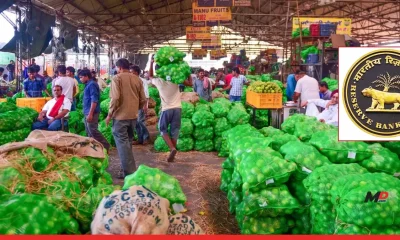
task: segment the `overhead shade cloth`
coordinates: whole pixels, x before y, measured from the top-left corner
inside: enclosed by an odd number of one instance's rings
[[[149,59],[149,54],[136,54],[129,56],[128,60],[134,64],[140,67],[140,69],[145,69],[148,61]]]
[[[27,33],[28,25],[28,21],[24,20],[21,25],[21,33],[22,43],[25,49],[27,47],[28,43],[27,39],[33,38],[32,43],[30,47],[30,58],[35,57],[41,55],[45,51],[49,44],[53,36],[51,29],[52,26],[55,26],[55,17],[47,14],[41,11],[34,6],[32,9],[32,19],[29,21],[38,23],[40,26],[40,32],[37,34],[31,34],[35,36],[33,37]],[[0,51],[4,52],[8,52],[15,53],[16,47],[17,36],[14,36]],[[26,52],[23,52],[22,57],[23,59],[27,59]]]
[[[0,3],[0,13],[12,6],[12,4],[16,3],[15,2],[15,0],[1,0]]]

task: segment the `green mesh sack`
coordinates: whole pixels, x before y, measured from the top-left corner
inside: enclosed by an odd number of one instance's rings
[[[108,113],[109,109],[110,101],[111,99],[109,98],[105,100],[100,103],[100,108],[102,113]]]
[[[327,158],[316,150],[313,146],[297,141],[288,142],[280,148],[280,153],[284,154],[284,159],[296,163],[297,167],[296,171],[293,175],[296,179],[301,180],[305,179],[309,174],[317,168],[322,166],[332,164]]]
[[[197,127],[194,129],[193,136],[196,140],[212,140],[214,135],[214,132],[213,127],[209,126],[211,127]]]
[[[179,138],[177,142],[177,150],[183,152],[187,152],[193,150],[194,146],[194,142],[192,138],[191,137],[187,137],[185,138]]]
[[[325,77],[327,78],[324,78],[320,81],[325,82],[329,85],[328,86],[329,90],[332,91],[337,90],[338,88],[338,80],[329,78]]]
[[[194,111],[194,106],[193,104],[188,102],[183,101],[181,102],[182,106],[182,118],[186,118],[191,119],[193,115]]]
[[[197,140],[196,139],[194,148],[196,151],[205,152],[212,152],[214,149],[214,144],[212,139],[210,140]]]
[[[227,158],[221,165],[222,169],[229,169],[233,170],[235,168],[235,164],[234,161],[233,161],[229,158]]]
[[[78,128],[79,123],[81,122],[82,118],[84,118],[84,115],[82,111],[72,111],[69,113],[69,117],[68,124],[69,128],[75,129]]]
[[[290,233],[294,235],[305,234],[309,234],[311,233],[311,229],[312,227],[310,221],[311,221],[310,212],[309,208],[301,208],[297,210],[296,210],[291,214],[291,218],[292,218],[294,222],[294,226],[290,229]]]
[[[79,222],[80,228],[83,233],[90,231],[90,226],[93,219],[93,216],[103,197],[107,196],[116,190],[120,190],[120,186],[116,186],[99,184],[95,187],[90,188],[89,190],[80,197],[74,200],[74,204],[72,212],[72,216]]]
[[[70,216],[68,212],[65,212],[51,204],[47,201],[46,197],[33,194],[15,194],[4,197],[3,195],[0,201],[0,214],[3,221],[0,221],[0,234],[5,235],[37,235],[50,234],[54,235],[59,234],[80,234],[77,221]]]
[[[359,162],[372,156],[373,152],[368,148],[368,144],[363,142],[345,141],[338,141],[338,129],[326,130],[328,131],[317,132],[313,134],[309,142],[315,147],[333,163],[352,163]]]
[[[215,137],[214,140],[214,147],[217,152],[219,152],[221,150],[222,144],[222,137]]]
[[[282,123],[281,128],[283,131],[289,134],[293,135],[295,130],[295,126],[300,123],[303,122],[308,119],[316,119],[313,117],[307,116],[303,114],[294,114],[288,118]]]
[[[211,111],[210,104],[206,103],[197,103],[195,108],[195,112],[202,111],[209,111],[209,112]]]
[[[400,155],[400,141],[392,141],[388,142],[379,142],[383,145],[382,146],[388,149],[394,153],[396,153],[399,157]]]
[[[16,110],[3,113],[0,114],[0,132],[4,132],[12,130],[16,130],[31,127],[34,120],[35,119],[33,114],[32,112],[33,110],[36,114],[35,116],[37,117],[37,113],[36,111],[32,109],[28,110],[28,108],[17,108]]]
[[[231,127],[231,126],[226,118],[216,118],[215,120],[215,124],[214,129],[216,137],[217,136],[222,136],[222,133],[230,129]]]
[[[108,142],[109,143],[113,146],[116,146],[113,134],[112,133],[112,126],[111,128],[112,123],[110,123],[107,127],[105,120],[104,120],[99,123],[99,130]]]
[[[233,214],[236,212],[236,207],[241,203],[242,199],[242,192],[243,191],[239,190],[228,189],[227,200],[228,198],[229,204],[229,211],[232,215]]]
[[[104,101],[105,100],[109,99],[110,97],[110,89],[111,89],[110,87],[106,87],[105,90],[104,88],[100,95],[100,103]]]
[[[100,176],[101,175],[105,172],[109,165],[109,157],[105,152],[105,158],[101,158],[85,157],[85,158],[90,164],[94,171],[94,173]]]
[[[229,157],[234,161],[236,169],[240,169],[240,164],[243,158],[250,153],[263,153],[282,158],[282,155],[278,152],[277,152],[270,148],[271,141],[269,138],[259,137],[253,137],[247,136],[242,138],[239,140],[243,143],[237,144],[229,138],[228,145],[230,150]]]
[[[85,159],[77,157],[73,157],[68,160],[69,161],[62,162],[62,165],[67,168],[70,172],[74,174],[82,185],[84,190],[85,189],[89,189],[93,184],[93,178],[94,174],[93,169],[89,162]]]
[[[30,147],[29,147],[19,151],[22,158],[27,159],[28,161],[32,166],[35,171],[40,172],[44,171],[48,166],[50,163],[50,162],[42,152],[42,151],[36,148]]]
[[[237,141],[246,136],[255,136],[253,137],[259,136],[263,137],[262,136],[256,129],[249,124],[243,124],[245,125],[240,125],[236,126],[225,132],[223,132],[222,137],[222,141],[221,148],[219,154],[220,157],[227,157],[229,156],[229,152],[228,139],[231,141],[237,140]]]
[[[187,80],[191,73],[191,71],[189,65],[185,62],[181,62],[177,63],[173,63],[166,65],[163,66],[157,70],[156,71],[157,76],[166,81],[173,82],[171,83],[177,84],[181,84],[186,80]]]
[[[215,103],[221,104],[224,105],[225,108],[229,108],[230,110],[231,106],[231,102],[228,99],[224,98],[216,98],[212,101]]]
[[[229,106],[226,105],[222,103],[216,102],[211,104],[211,111],[214,115],[217,118],[226,117],[230,109]]]
[[[314,119],[309,119],[295,125],[295,129],[293,135],[297,137],[302,141],[305,142],[309,141],[312,135],[317,132],[331,129],[330,125],[323,123],[319,122],[316,118]]]
[[[0,168],[0,188],[3,190],[0,192],[7,193],[11,193],[15,194],[19,193],[23,193],[25,192],[26,184],[26,180],[24,176],[16,169],[12,167],[3,167],[5,168]]]
[[[181,138],[190,137],[192,135],[193,131],[193,125],[191,119],[186,118],[182,118],[181,121],[181,126],[179,136]]]
[[[263,218],[245,217],[242,224],[241,230],[241,234],[252,235],[263,235],[268,234],[272,235],[281,234],[287,233],[289,229],[286,217],[268,218],[269,217]]]
[[[13,111],[17,109],[17,106],[14,104],[6,102],[0,102],[0,114],[3,113],[10,111]]]
[[[227,115],[227,118],[229,122],[232,126],[243,125],[241,124],[246,124],[249,122],[250,118],[250,116],[243,107],[243,106],[238,105],[234,105]]]
[[[181,62],[186,55],[186,54],[178,50],[177,48],[169,46],[165,46],[165,47],[160,48],[156,53],[154,57],[155,62],[160,66],[164,66],[173,63],[177,63]]]
[[[286,184],[287,184],[289,190],[293,197],[294,197],[298,200],[301,205],[305,206],[309,206],[311,203],[311,197],[304,185],[302,181],[303,180],[298,180],[296,179],[292,176]]]
[[[272,77],[271,74],[263,74],[262,73],[261,78],[260,80],[264,82],[267,82],[272,81]]]
[[[195,127],[206,127],[213,126],[214,124],[214,116],[211,112],[203,110],[199,111],[197,111],[193,114],[192,121]]]
[[[227,193],[229,189],[229,184],[231,183],[232,179],[233,170],[231,169],[223,169],[221,172],[221,183],[220,188],[223,192]]]
[[[7,143],[23,141],[28,137],[31,131],[31,127],[26,127],[28,128],[24,128],[16,130],[8,131],[4,131],[0,132],[0,145],[6,144]]]
[[[232,177],[231,181],[229,185],[229,189],[234,190],[242,190],[243,181],[241,176],[239,172],[235,169],[234,168],[232,174],[231,179]]]
[[[184,204],[187,200],[185,195],[182,190],[180,185],[177,179],[172,176],[165,173],[159,169],[155,168],[151,168],[143,164],[139,166],[136,172],[130,175],[126,176],[124,181],[124,185],[122,189],[125,190],[132,186],[137,185],[142,185],[149,189],[150,189],[159,195],[169,200],[171,204],[177,203]]]
[[[311,218],[311,222],[313,226],[312,234],[333,234],[335,230],[336,213],[332,204],[330,191],[334,183],[341,177],[346,175],[367,173],[366,169],[357,164],[353,163],[351,164],[339,164],[325,165],[314,170],[307,178],[303,180],[304,185],[311,197],[311,204],[310,208]]]
[[[292,135],[285,133],[283,135],[279,135],[267,138],[271,139],[271,148],[277,151],[279,151],[282,146],[288,142],[292,142],[296,141],[300,142],[300,140],[296,137]]]
[[[109,185],[113,184],[113,180],[111,174],[107,172],[104,172],[98,179],[97,185],[100,184]]]
[[[299,209],[300,205],[298,201],[291,195],[286,185],[282,185],[277,187],[272,187],[255,192],[251,192],[247,195],[243,195],[243,200],[238,206],[236,210],[237,214],[242,216],[261,217],[276,217],[280,216],[289,215],[293,213],[297,209]]]
[[[330,191],[331,197],[331,201],[336,210],[338,219],[342,222],[353,224],[363,227],[380,227],[382,228],[396,226],[400,226],[400,198],[398,197],[400,192],[400,180],[384,173],[367,173],[363,174],[358,174],[343,176],[339,178],[334,182]]]
[[[265,137],[271,137],[271,138],[280,136],[284,134],[284,132],[271,126],[267,127],[265,127],[259,130]]]
[[[367,169],[371,172],[383,172],[388,174],[391,175],[399,176],[400,174],[400,160],[397,154],[394,153],[388,149],[383,147],[378,143],[374,143],[376,144],[369,145],[368,148],[369,149],[373,151],[373,155],[371,157],[364,160],[359,163],[359,164]]]
[[[275,155],[269,154],[262,151],[253,151],[245,154],[240,163],[239,172],[243,179],[243,191],[246,192],[251,189],[253,191],[257,191],[257,190],[272,186],[277,186],[283,183],[287,182],[290,176],[296,169],[296,164],[292,162],[287,161]]]
[[[155,141],[154,144],[154,148],[156,151],[157,152],[169,152],[170,150],[168,146],[164,140],[161,136],[158,136]]]
[[[191,87],[189,87],[185,86],[184,92],[193,92],[193,88]]]
[[[341,223],[337,223],[335,234],[340,235],[399,235],[400,233],[400,228],[398,227],[383,227],[385,228],[379,227],[368,227],[370,228],[365,227],[361,227],[354,224]]]

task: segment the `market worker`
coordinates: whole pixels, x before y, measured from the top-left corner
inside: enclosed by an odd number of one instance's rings
[[[194,79],[193,85],[193,89],[199,96],[201,98],[207,101],[211,102],[212,100],[212,84],[208,77],[205,76],[205,72],[203,69],[199,69],[201,70],[198,70],[198,74],[197,78]]]
[[[286,90],[287,100],[289,101],[293,101],[293,96],[295,91],[296,85],[297,83],[295,78],[295,74],[289,74],[287,78],[286,86]]]
[[[139,77],[143,84],[144,91],[146,98],[146,102],[143,108],[138,110],[140,111],[139,112],[136,127],[136,132],[138,136],[138,141],[134,141],[132,145],[136,145],[140,144],[145,145],[148,143],[149,137],[149,132],[147,128],[145,123],[147,110],[148,110],[149,97],[149,93],[147,80],[140,77],[141,69],[137,66],[132,66],[131,69],[133,74]]]
[[[70,108],[74,111],[76,109],[77,99],[76,99],[80,92],[78,84],[82,82],[80,80],[78,81],[75,76],[75,69],[71,66],[70,66],[66,68],[66,76],[72,78],[74,81],[76,90],[74,95],[73,97],[72,108]]]
[[[7,65],[6,69],[7,67],[8,73],[8,80],[10,81],[14,80],[15,66],[15,62],[12,60],[9,61],[11,62]]]
[[[47,71],[43,71],[43,76],[45,79],[45,85],[49,84],[47,83],[52,83],[52,78],[48,75]]]
[[[219,90],[222,91],[230,90],[229,97],[231,102],[234,102],[241,101],[241,98],[243,90],[243,85],[249,85],[250,82],[246,79],[246,77],[240,74],[240,71],[238,67],[234,67],[236,68],[233,68],[233,76],[230,82],[229,86],[226,87],[222,89]]]
[[[219,88],[224,87],[225,83],[225,77],[226,77],[224,73],[223,69],[219,69],[217,72],[216,80],[216,84],[217,86],[215,87]]]
[[[170,150],[169,156],[167,160],[169,162],[173,162],[177,151],[176,147],[180,129],[181,125],[181,112],[182,108],[181,103],[181,95],[179,90],[179,86],[168,81],[165,81],[159,78],[153,78],[154,74],[153,71],[154,59],[151,60],[149,75],[150,79],[152,79],[152,84],[156,86],[159,92],[161,100],[161,106],[162,112],[159,119],[159,130],[164,140],[168,146]],[[192,78],[190,75],[189,78],[184,82],[185,86],[192,86]],[[168,127],[170,127],[170,131],[168,134]]]
[[[319,85],[320,94],[320,98],[324,100],[329,100],[331,99],[331,95],[333,93],[329,90],[328,85],[326,82],[320,82]]]
[[[230,69],[228,69],[228,73],[225,77],[225,81],[224,88],[230,87],[229,86],[231,81],[233,77],[232,70]],[[230,92],[229,88],[226,92],[228,95]]]
[[[61,130],[62,126],[61,121],[62,118],[68,116],[71,108],[71,103],[68,98],[62,95],[62,87],[56,84],[53,89],[54,98],[47,102],[44,106],[38,117],[37,121],[33,124],[32,129],[33,130],[39,129],[51,131],[57,131]],[[67,123],[65,120],[64,124],[67,125]]]
[[[295,78],[297,82],[294,95],[294,99],[293,99],[296,103],[300,98],[301,100],[301,104],[308,100],[313,99],[318,99],[320,98],[319,93],[319,85],[317,80],[305,74],[306,73],[300,70],[297,70],[295,74]],[[304,113],[305,109],[301,108],[301,112]]]
[[[34,67],[30,67],[28,71],[28,78],[23,81],[25,96],[28,98],[33,98],[42,97],[42,91],[45,91],[48,96],[51,96],[47,90],[41,79],[37,78],[36,73],[36,68]]]
[[[316,99],[310,99],[303,102],[301,106],[303,107],[311,104],[315,104],[315,105],[326,109],[316,116],[319,121],[328,124],[336,126],[338,126],[338,90],[336,90],[332,92],[331,98],[330,100]]]
[[[109,123],[113,118],[112,130],[122,167],[123,173],[121,171],[119,178],[123,178],[128,175],[136,171],[136,166],[132,150],[133,134],[134,128],[135,130],[139,109],[143,108],[147,100],[144,91],[143,83],[137,76],[130,73],[129,70],[129,61],[126,59],[119,59],[116,63],[118,74],[112,78],[110,93],[110,102],[108,114],[106,120],[106,124],[109,125]]]
[[[53,81],[53,85],[57,85],[62,86],[63,92],[63,93],[71,102],[72,103],[73,102],[73,98],[76,94],[76,89],[75,80],[72,78],[66,75],[66,66],[64,65],[59,65],[57,69],[58,73],[58,77]]]
[[[110,146],[108,142],[102,134],[98,129],[99,118],[100,110],[100,90],[98,85],[93,79],[91,74],[89,70],[82,70],[79,74],[80,79],[83,84],[85,84],[85,88],[83,94],[83,111],[85,118],[85,129],[88,136],[93,138],[102,144],[105,149],[109,152]]]

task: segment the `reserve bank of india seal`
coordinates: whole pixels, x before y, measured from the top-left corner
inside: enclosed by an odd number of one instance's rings
[[[342,95],[346,111],[351,120],[361,129],[366,132],[375,136],[384,137],[391,137],[400,135],[400,52],[393,49],[382,49],[380,50],[372,51],[359,59],[352,66],[347,74],[344,82]]]

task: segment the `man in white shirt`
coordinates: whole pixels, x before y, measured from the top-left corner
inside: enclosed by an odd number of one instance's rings
[[[315,105],[325,109],[325,110],[316,116],[319,121],[328,124],[336,126],[338,126],[338,92],[336,89],[333,93],[332,91],[331,99],[329,100],[317,99],[310,99],[302,103],[302,107],[312,104],[316,104]]]
[[[145,123],[147,110],[148,110],[149,94],[148,85],[146,80],[140,77],[141,69],[137,66],[133,66],[131,67],[130,68],[130,72],[140,78],[143,84],[144,92],[147,100],[143,108],[144,109],[139,109],[139,110],[136,127],[135,127],[137,135],[138,135],[138,140],[133,142],[133,145],[137,145],[141,144],[143,145],[147,145],[149,138],[149,133]]]
[[[39,114],[38,119],[32,126],[32,130],[40,129],[44,130],[53,131],[57,131],[61,130],[62,125],[61,123],[61,119],[68,116],[71,108],[71,104],[70,100],[66,97],[62,96],[62,87],[58,85],[53,87],[53,92],[54,98],[47,102],[44,106],[41,113]],[[60,105],[58,111],[52,109],[55,107],[57,108],[57,102],[63,99],[63,101]],[[68,124],[65,121],[64,124]]]
[[[164,140],[170,148],[170,154],[167,160],[169,162],[173,162],[177,151],[176,147],[181,125],[181,95],[178,85],[168,81],[165,81],[159,78],[153,78],[153,71],[154,59],[151,60],[149,75],[150,79],[152,79],[152,84],[156,86],[159,92],[161,100],[161,104],[162,112],[159,119],[159,130]],[[189,75],[189,79],[184,82],[184,86],[192,86],[192,79]],[[170,127],[170,136],[168,131],[168,127]]]
[[[295,78],[297,82],[294,95],[294,101],[297,102],[299,98],[301,99],[301,103],[299,104],[303,104],[306,101],[312,99],[318,99],[320,98],[319,91],[319,84],[317,80],[307,75],[303,71],[297,70],[295,74]],[[305,109],[301,109],[301,113],[305,111]]]
[[[53,87],[56,85],[58,85],[62,87],[62,94],[66,96],[65,97],[69,99],[72,104],[73,100],[73,99],[77,91],[77,88],[75,83],[75,79],[70,77],[66,76],[66,69],[65,65],[59,65],[57,69],[58,71],[59,76],[53,82]],[[72,109],[73,112],[76,109]]]

